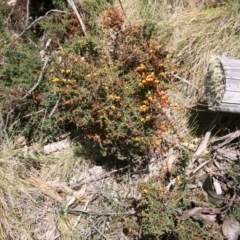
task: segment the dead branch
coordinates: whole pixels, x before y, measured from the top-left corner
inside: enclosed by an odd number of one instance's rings
[[[78,19],[84,34],[87,39],[88,39],[88,36],[86,32],[86,28],[81,16],[79,11],[78,11],[76,6],[73,0],[67,0],[67,1],[76,15]]]
[[[129,21],[123,8],[123,6],[121,0],[118,0],[122,10],[124,16],[129,26],[130,25],[131,25]]]
[[[225,140],[225,141],[221,143],[214,147],[213,146],[213,150],[219,149],[220,148],[224,146],[232,141],[237,138],[240,137],[240,130],[238,130],[233,133],[227,134],[227,135],[214,140],[214,141],[211,142],[216,142],[220,141]]]
[[[22,99],[24,99],[30,95],[31,95],[31,94],[37,87],[41,81],[43,76],[43,74],[49,60],[49,57],[46,57],[44,63],[41,73],[39,76],[38,80],[34,86],[24,95]]]
[[[25,26],[26,28],[29,20],[29,0],[27,0],[26,7],[26,17]]]
[[[189,174],[192,175],[193,175],[197,172],[203,167],[207,164],[208,164],[209,161],[210,160],[206,161],[199,165],[196,169],[192,171],[193,172]]]
[[[56,102],[53,108],[48,116],[49,119],[52,118],[52,117],[56,111],[58,107],[62,97],[61,93],[59,96],[59,97]]]
[[[173,74],[172,76],[176,78],[184,83],[185,83],[195,88],[196,89],[198,89],[195,85],[191,83],[187,80],[177,75]]]
[[[55,9],[48,11],[45,15],[38,18],[34,21],[21,32],[17,37],[8,44],[8,48],[9,47],[17,40],[28,30],[36,23],[41,20],[45,18],[48,15],[53,12],[62,13],[66,13],[65,11],[57,10],[58,9]]]
[[[100,212],[90,211],[86,211],[76,208],[74,209],[70,209],[69,208],[68,213],[73,214],[79,214],[81,213],[89,215],[106,216],[116,216],[120,215],[118,216],[126,215],[128,216],[136,214],[135,213],[135,211],[125,212],[119,212],[121,213],[113,212]]]
[[[209,139],[210,139],[211,133],[209,130],[208,133],[207,131],[203,139],[198,148],[194,154],[194,156],[192,160],[192,164],[193,163],[200,157],[202,153],[206,150]]]

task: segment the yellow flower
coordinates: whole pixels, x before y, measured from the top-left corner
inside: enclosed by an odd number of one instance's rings
[[[157,146],[161,144],[161,140],[156,140],[155,143],[156,147]]]
[[[109,89],[108,86],[106,86],[103,88],[107,91]]]
[[[142,193],[143,191],[143,194],[147,194],[148,192],[148,190],[147,189],[143,189]]]
[[[166,98],[166,96],[164,95],[160,98],[163,100],[167,99]]]
[[[61,81],[58,79],[60,78],[55,77],[52,81],[54,83]]]
[[[150,116],[146,116],[146,121],[148,121],[152,118]]]
[[[180,176],[177,176],[176,181],[178,185],[182,183],[181,182]]]
[[[144,112],[149,108],[145,105],[142,105],[139,107],[141,109],[139,110]]]
[[[152,101],[153,99],[150,95],[148,98],[149,101]]]
[[[142,122],[145,122],[145,119],[143,118],[142,117],[140,121]]]
[[[161,76],[166,79],[167,77],[165,73],[163,72],[161,72],[160,75]]]
[[[109,97],[107,97],[111,100],[114,99],[114,95],[109,95]]]
[[[140,64],[140,65],[141,66],[137,67],[137,71],[141,71],[145,70],[145,65],[144,64]]]
[[[119,96],[115,96],[115,100],[118,101],[122,98]]]
[[[111,107],[112,110],[115,110],[116,108],[113,104]]]
[[[87,74],[86,77],[86,78],[90,78],[91,76],[91,74]]]
[[[66,74],[70,74],[71,72],[70,68],[69,70],[68,68],[66,71]]]
[[[144,85],[141,83],[139,83],[138,86],[141,87]]]

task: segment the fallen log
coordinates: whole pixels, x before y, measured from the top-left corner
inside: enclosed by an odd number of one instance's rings
[[[216,111],[240,113],[240,60],[231,59],[226,57],[212,57],[209,63],[208,67],[208,71],[205,78],[204,83],[205,87],[205,91],[208,103],[209,109]]]

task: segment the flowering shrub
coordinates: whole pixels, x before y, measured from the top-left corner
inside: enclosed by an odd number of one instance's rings
[[[165,91],[170,87],[171,79],[171,72],[174,71],[171,61],[167,58],[164,42],[154,36],[151,25],[147,30],[148,24],[138,25],[131,25],[127,23],[121,9],[105,1],[101,1],[101,5],[92,13],[94,6],[85,2],[82,6],[83,17],[88,33],[88,39],[81,33],[76,16],[71,12],[63,18],[63,26],[57,28],[62,34],[48,28],[51,20],[53,24],[57,19],[46,18],[40,27],[51,32],[46,35],[53,36],[52,52],[49,56],[51,60],[41,82],[36,90],[25,99],[21,99],[24,94],[24,88],[30,89],[36,81],[37,77],[40,73],[40,57],[34,66],[32,61],[28,72],[22,67],[23,84],[22,93],[18,98],[10,101],[9,105],[15,107],[8,125],[17,129],[29,139],[35,141],[41,139],[46,142],[55,140],[63,131],[77,127],[85,139],[90,139],[99,146],[103,155],[112,155],[122,159],[124,158],[139,159],[151,150],[161,152],[163,148],[163,141],[162,134],[171,131],[172,127],[163,110],[165,108],[179,107],[169,102]],[[30,72],[35,74],[28,87]],[[13,122],[14,116],[19,113],[19,121]],[[4,114],[7,115],[9,107],[7,107]],[[54,111],[56,103],[58,111]],[[16,76],[17,81],[21,78]]]
[[[49,79],[52,83],[52,91],[56,93],[62,94],[61,112],[59,113],[57,123],[61,124],[64,122],[73,123],[82,131],[85,138],[91,139],[99,145],[104,155],[116,155],[121,158],[128,156],[138,157],[144,154],[150,149],[154,149],[161,153],[162,135],[163,132],[170,131],[171,125],[168,121],[163,112],[163,108],[170,107],[166,94],[169,79],[168,74],[172,67],[169,60],[166,57],[166,52],[163,46],[156,42],[149,42],[139,43],[142,49],[144,45],[144,52],[134,56],[134,63],[137,67],[128,66],[127,68],[124,61],[113,61],[92,43],[88,42],[83,43],[81,40],[72,42],[72,49],[78,49],[80,55],[70,51],[61,50],[55,58],[50,72]],[[125,37],[133,37],[128,35]]]

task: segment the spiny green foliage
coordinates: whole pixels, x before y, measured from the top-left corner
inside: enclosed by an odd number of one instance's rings
[[[147,41],[142,35],[142,27],[136,26],[122,32],[118,43],[123,52],[119,53],[114,49],[113,56],[106,53],[94,42],[90,42],[80,38],[74,38],[72,44],[72,49],[67,52],[63,49],[55,58],[51,67],[49,80],[53,83],[52,90],[62,95],[62,106],[58,116],[58,124],[62,125],[65,122],[72,123],[82,130],[84,137],[91,139],[100,145],[103,155],[117,155],[122,158],[128,156],[136,157],[145,153],[149,147],[156,147],[160,152],[161,138],[162,132],[170,129],[171,127],[164,115],[162,109],[169,106],[165,91],[168,79],[166,71],[172,67],[168,59],[166,59],[166,52],[163,45],[155,40]],[[71,44],[68,42],[68,48],[71,48]],[[125,42],[123,39],[129,39]],[[133,45],[135,46],[131,53]]]
[[[139,232],[141,232],[141,237],[144,239],[178,239],[182,240],[189,239],[189,240],[198,239],[200,235],[203,239],[223,239],[218,230],[218,226],[213,224],[209,225],[203,222],[194,220],[190,218],[184,221],[177,219],[181,215],[183,211],[193,206],[197,206],[201,201],[197,200],[202,195],[198,196],[196,191],[194,195],[192,199],[191,192],[185,185],[184,181],[177,177],[177,184],[173,190],[169,191],[160,185],[155,183],[154,185],[150,182],[141,184],[138,189],[142,194],[142,199],[137,204],[136,211],[137,209],[137,218],[130,218],[126,224],[126,229],[128,229],[128,235],[133,236]],[[195,199],[196,203],[192,200]]]
[[[36,79],[41,68],[41,63],[39,55],[35,47],[28,44],[24,44],[8,48],[3,52],[5,59],[5,63],[3,68],[1,72],[2,76],[1,77],[4,85],[9,87],[10,86],[16,86],[16,85],[24,87],[27,89],[31,87],[36,81]]]
[[[88,29],[89,40],[83,34],[77,19],[74,13],[65,14],[58,22],[59,14],[53,14],[38,23],[44,32],[53,39],[56,50],[51,57],[51,62],[48,67],[48,71],[44,72],[43,79],[33,94],[22,100],[24,93],[34,85],[41,72],[41,63],[38,51],[30,45],[27,37],[11,50],[7,48],[5,52],[6,60],[5,66],[2,70],[3,79],[6,87],[17,86],[19,94],[12,96],[4,108],[4,114],[8,113],[9,106],[14,109],[14,113],[18,120],[14,124],[12,115],[10,121],[11,129],[26,136],[29,141],[35,141],[40,139],[46,142],[56,139],[59,134],[67,128],[71,130],[70,126],[78,128],[84,137],[91,140],[100,147],[102,154],[116,156],[122,159],[127,158],[138,159],[152,148],[161,153],[162,133],[171,131],[171,125],[163,112],[163,108],[169,108],[170,104],[167,98],[165,90],[170,87],[170,71],[175,71],[175,68],[167,57],[167,52],[163,41],[155,35],[155,29],[151,23],[147,22],[136,25],[130,25],[126,23],[121,9],[103,0],[101,4],[85,1],[81,10],[84,14],[84,21]],[[58,111],[52,118],[48,117],[59,97]],[[180,110],[179,106],[173,104],[171,107]]]

